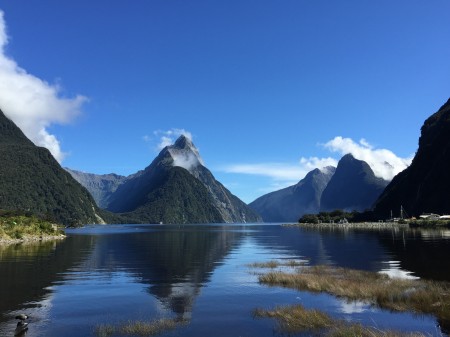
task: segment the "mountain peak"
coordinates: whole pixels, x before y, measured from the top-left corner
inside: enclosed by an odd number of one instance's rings
[[[368,164],[364,161],[357,159],[351,154],[345,154],[338,163],[337,167],[333,176],[324,190],[322,194],[320,203],[321,211],[331,211],[335,209],[340,209],[348,211],[363,211],[371,207],[386,186],[388,181],[376,177]]]
[[[182,134],[179,137],[175,142],[173,146],[181,149],[195,147],[193,144],[191,139]]]
[[[167,147],[167,150],[173,160],[173,166],[176,166],[184,168],[190,172],[200,165],[203,165],[203,161],[200,155],[198,150],[193,143],[190,138],[186,137],[185,135],[181,135],[176,141],[173,145]]]

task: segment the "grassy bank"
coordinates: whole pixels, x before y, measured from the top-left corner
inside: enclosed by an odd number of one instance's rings
[[[302,267],[291,273],[278,271],[270,272],[259,277],[260,283],[272,286],[281,286],[305,291],[318,292],[325,292],[335,296],[351,300],[365,301],[381,308],[397,311],[407,311],[424,314],[431,314],[447,325],[450,321],[450,283],[421,280],[399,279],[392,279],[383,274],[372,272],[325,266]]]
[[[27,241],[42,240],[48,238],[58,238],[63,236],[64,232],[55,224],[51,222],[32,215],[0,215],[0,243],[9,243]]]

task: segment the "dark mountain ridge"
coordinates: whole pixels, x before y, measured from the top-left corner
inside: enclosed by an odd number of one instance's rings
[[[324,190],[321,197],[320,208],[321,211],[330,211],[338,209],[346,211],[363,211],[372,207],[378,196],[382,193],[388,182],[381,178],[376,177],[373,171],[366,162],[356,159],[349,153],[342,157],[337,166],[335,173]]]
[[[73,179],[71,175],[61,168],[59,164],[47,149],[34,145],[12,121],[0,110],[0,156],[1,160],[0,171],[0,209],[29,211],[35,214],[48,216],[65,225],[80,225],[88,223],[102,223],[104,215],[97,207],[93,199],[86,189]]]
[[[416,154],[410,166],[396,176],[386,188],[382,194],[378,199],[375,206],[375,212],[379,217],[384,218],[388,217],[391,210],[397,210],[402,206],[410,216],[417,216],[423,213],[450,214],[450,200],[449,196],[450,184],[450,98],[439,110],[425,121],[421,129],[421,135],[419,139],[419,146]]]
[[[317,213],[320,209],[320,201],[322,193],[333,175],[335,171],[335,167],[329,166],[321,170],[315,169],[311,171],[297,184],[280,190],[269,193],[258,198],[248,205],[262,216],[263,220],[267,222],[297,222],[299,218],[305,214]]]

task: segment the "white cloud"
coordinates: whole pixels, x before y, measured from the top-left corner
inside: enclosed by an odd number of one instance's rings
[[[361,139],[358,143],[349,138],[345,138],[338,136],[322,145],[328,150],[339,153],[343,155],[350,153],[357,159],[367,162],[374,172],[376,176],[387,180],[391,180],[397,174],[402,171],[410,165],[413,158],[413,156],[406,158],[399,157],[389,150],[385,149],[377,149],[368,143],[365,139]]]
[[[176,166],[184,168],[189,171],[190,171],[195,168],[199,165],[202,164],[201,159],[191,152],[171,152],[174,161],[172,166]]]
[[[185,168],[185,169],[190,171],[199,165],[203,165],[204,163],[198,151],[195,147],[192,147],[188,150],[169,149],[171,155],[174,161],[173,165]],[[184,129],[173,128],[165,131],[159,130],[153,132],[154,136],[153,139],[156,139],[157,143],[156,150],[160,151],[166,147],[174,144],[175,140],[176,141],[182,134],[192,142],[192,133]],[[144,136],[144,140],[149,141],[151,137],[147,136]]]
[[[275,180],[296,180],[300,177],[304,176],[307,172],[299,165],[294,165],[279,163],[258,163],[254,164],[237,164],[226,166],[224,169],[225,172],[230,173],[234,173],[254,175],[266,176],[271,178]]]
[[[192,134],[188,131],[184,129],[172,128],[172,129],[164,131],[160,130],[155,131],[152,133],[156,136],[155,137],[159,138],[157,148],[158,151],[162,150],[164,147],[172,145],[176,140],[176,139],[182,135],[183,135],[187,138],[192,141]],[[147,137],[148,140],[148,136],[143,136]]]
[[[323,158],[313,157],[307,158],[301,157],[300,162],[301,166],[308,172],[313,170],[317,168],[321,169],[328,166],[332,166],[336,167],[338,162],[336,159],[329,157]]]
[[[271,178],[275,181],[277,181],[277,187],[280,182],[285,182],[281,184],[284,186],[287,181],[296,183],[303,178],[307,173],[316,168],[322,169],[327,166],[336,166],[338,161],[330,157],[326,158],[322,158],[312,157],[308,158],[302,157],[298,164],[276,163],[266,163],[244,164],[237,164],[226,166],[223,170],[228,173],[234,173],[265,176]]]
[[[306,174],[316,168],[322,169],[328,166],[337,166],[339,158],[326,157],[322,158],[316,157],[301,157],[298,164],[280,163],[242,163],[229,165],[221,169],[223,172],[230,173],[252,175],[266,177],[270,179],[267,185],[262,187],[259,192],[264,193],[268,193],[288,186],[292,186],[305,177]],[[364,139],[357,143],[350,138],[336,137],[322,145],[332,152],[342,155],[350,153],[357,159],[366,161],[372,168],[376,176],[381,177],[387,180],[391,180],[394,176],[406,168],[412,162],[412,157],[408,158],[401,158],[395,155],[392,151],[385,149],[377,149]]]
[[[81,111],[82,104],[86,102],[87,98],[79,95],[74,98],[64,98],[60,97],[61,89],[58,85],[52,85],[26,72],[27,71],[18,66],[16,62],[5,54],[5,47],[8,43],[8,39],[4,17],[4,13],[0,9],[0,107],[7,117],[14,121],[29,139],[33,141],[36,145],[48,148],[55,158],[60,162],[63,160],[64,156],[58,139],[48,131],[48,127],[53,124],[64,124],[73,120]]]

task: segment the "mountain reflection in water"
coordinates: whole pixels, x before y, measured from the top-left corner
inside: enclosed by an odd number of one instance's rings
[[[36,245],[17,245],[0,247],[0,336],[9,336],[14,328],[14,314],[25,311],[32,316],[27,337],[47,336],[94,336],[94,328],[99,324],[118,324],[131,320],[148,321],[163,317],[171,317],[188,322],[179,333],[184,336],[214,335],[273,336],[275,323],[270,320],[255,320],[251,313],[256,307],[270,308],[279,304],[301,304],[329,312],[335,316],[385,328],[422,332],[432,335],[441,333],[433,317],[417,317],[411,314],[395,314],[372,308],[367,303],[353,302],[349,303],[324,294],[313,294],[278,288],[269,288],[258,284],[256,272],[247,266],[251,263],[280,259],[307,260],[309,264],[329,264],[351,268],[379,271],[450,281],[449,261],[438,257],[448,254],[448,233],[405,230],[367,231],[359,230],[312,230],[274,225],[138,225],[114,226],[110,225],[69,230],[67,239],[61,242],[47,242]],[[165,334],[171,336],[178,334],[173,331]]]

